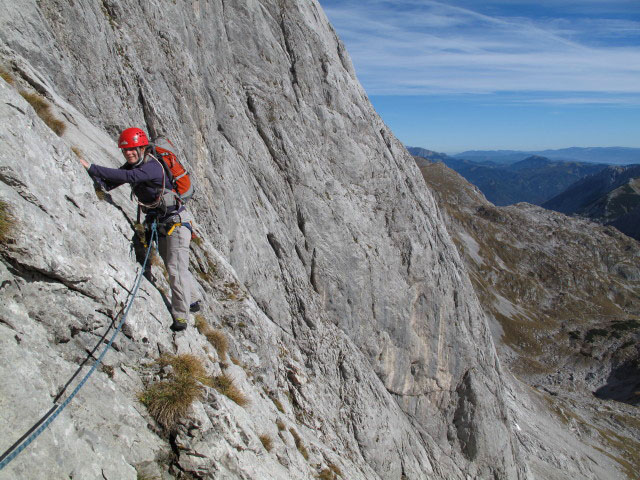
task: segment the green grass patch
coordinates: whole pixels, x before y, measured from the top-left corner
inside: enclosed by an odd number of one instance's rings
[[[19,93],[34,109],[37,114],[51,130],[55,132],[58,136],[62,136],[66,130],[66,124],[55,116],[51,110],[51,104],[42,96],[36,93],[32,93],[21,90]]]

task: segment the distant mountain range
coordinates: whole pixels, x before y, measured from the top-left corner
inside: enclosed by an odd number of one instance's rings
[[[524,159],[534,155],[542,156],[552,160],[567,161],[573,161],[593,163],[602,163],[620,165],[640,163],[640,148],[614,147],[598,147],[586,148],[573,147],[553,150],[525,151],[504,150],[488,151],[483,151],[477,150],[467,151],[454,155],[452,157],[470,160],[477,162],[486,162],[488,161],[500,164],[510,164]]]
[[[587,177],[575,183],[562,193],[541,205],[545,208],[570,215],[577,215],[591,219],[599,223],[613,225],[625,234],[640,240],[640,165],[610,166],[593,175]]]
[[[425,161],[441,162],[457,172],[480,189],[487,199],[496,205],[501,206],[522,202],[526,202],[539,205],[564,191],[568,187],[577,181],[587,176],[598,172],[607,167],[607,164],[596,164],[581,162],[554,161],[548,158],[535,155],[510,163],[498,163],[486,160],[470,160],[453,157],[440,153],[417,147],[408,147],[409,152],[415,156],[419,167],[425,166]]]
[[[512,161],[524,152],[503,151],[491,152],[467,152],[473,159],[464,159],[417,147],[406,147],[416,160],[419,167],[423,168],[433,163],[442,163],[455,171],[479,189],[489,201],[498,206],[503,206],[524,202],[533,204],[569,215],[583,217],[604,225],[611,225],[631,237],[640,240],[640,164],[622,166],[571,161],[559,161],[536,155],[515,161]],[[586,155],[590,151],[628,151],[640,149],[575,149],[556,150],[556,152],[580,151]],[[495,162],[501,154],[503,162]]]

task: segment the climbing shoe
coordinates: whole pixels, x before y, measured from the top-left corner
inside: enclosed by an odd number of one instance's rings
[[[187,327],[187,320],[183,318],[173,318],[173,323],[170,328],[173,332],[181,331],[185,330]]]
[[[190,304],[190,312],[195,313],[200,311],[200,302],[199,300],[195,302]]]

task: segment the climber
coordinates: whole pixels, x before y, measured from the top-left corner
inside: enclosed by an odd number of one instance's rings
[[[171,328],[174,332],[186,329],[189,312],[199,311],[199,300],[190,303],[197,294],[196,284],[189,270],[189,246],[192,235],[192,216],[186,209],[173,189],[170,178],[157,157],[153,155],[153,150],[144,131],[138,128],[127,128],[120,134],[118,145],[126,161],[120,168],[110,168],[88,163],[84,158],[80,157],[80,161],[91,177],[105,185],[106,189],[110,190],[126,183],[130,184],[142,211],[146,213],[145,224],[148,229],[156,219],[159,233],[158,245],[160,253],[169,275],[169,283],[172,291],[171,310],[173,321]]]

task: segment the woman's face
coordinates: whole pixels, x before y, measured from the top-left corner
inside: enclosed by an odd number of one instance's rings
[[[126,159],[127,163],[133,165],[137,164],[140,159],[140,151],[138,147],[133,147],[131,148],[123,148],[122,151],[123,154]]]

